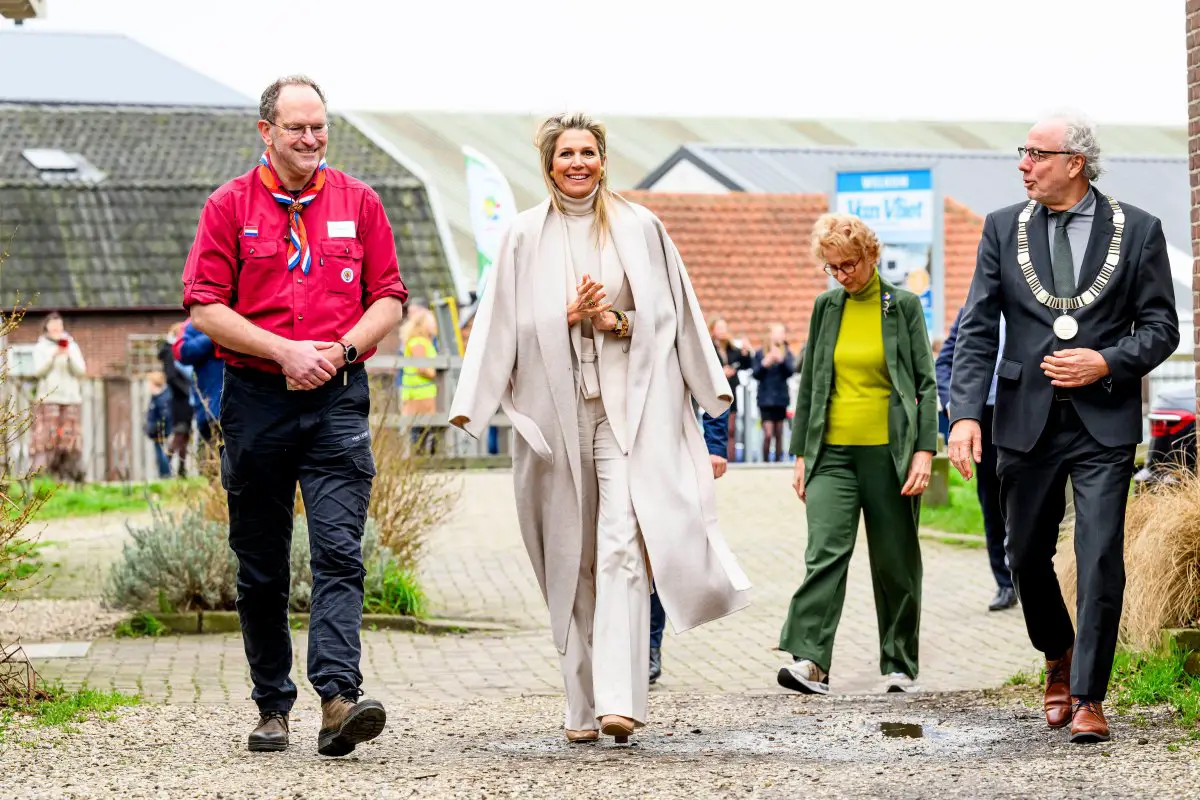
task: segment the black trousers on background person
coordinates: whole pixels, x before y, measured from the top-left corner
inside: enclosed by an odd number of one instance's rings
[[[374,470],[368,422],[369,390],[366,371],[356,363],[316,390],[289,391],[282,376],[231,367],[226,368],[220,422],[224,439],[221,457],[222,482],[228,493],[231,547],[237,557],[237,606],[254,689],[251,695],[262,711],[290,711],[298,692],[289,675],[292,665],[291,635],[288,623],[291,545],[296,487],[299,483],[307,515],[313,580],[308,638],[307,676],[323,702],[341,694],[356,703],[361,693],[360,638],[365,576],[361,547]]]
[[[981,507],[990,566],[999,589],[1011,588],[1013,584],[1005,554],[1005,527],[1000,495],[1000,483],[997,473],[997,450],[993,440],[992,430],[995,406],[986,405],[981,423],[982,445],[982,461],[978,464],[976,481],[977,495]]]
[[[1105,700],[1117,641],[1125,581],[1123,554],[1125,509],[1134,465],[1135,445],[1108,447],[1100,444],[1089,433],[1069,400],[1054,400],[1045,429],[1032,450],[1025,453],[998,447],[998,470],[1006,525],[1009,566],[1032,644],[1050,660],[1059,659],[1073,646],[1071,694],[1084,700]],[[1073,488],[1076,523],[1074,544],[1077,563],[1077,633],[1073,629],[1053,566],[1060,524],[1065,513],[1066,483],[1069,476]]]

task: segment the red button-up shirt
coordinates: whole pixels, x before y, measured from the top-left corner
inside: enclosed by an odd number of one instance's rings
[[[333,168],[326,168],[325,186],[301,214],[313,256],[309,273],[287,268],[288,212],[264,187],[255,169],[217,189],[206,201],[183,273],[183,307],[188,310],[194,305],[221,303],[228,306],[262,329],[292,340],[337,341],[359,321],[366,308],[384,296],[406,301],[409,293],[400,277],[393,232],[377,193],[366,184]],[[231,351],[217,344],[216,354],[228,364],[278,373],[282,370],[275,362]],[[360,354],[360,361],[376,352],[374,348]]]

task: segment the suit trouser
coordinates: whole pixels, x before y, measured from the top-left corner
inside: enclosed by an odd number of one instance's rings
[[[922,569],[918,535],[919,498],[903,497],[889,446],[825,446],[805,490],[808,534],[806,578],[793,597],[780,639],[780,648],[796,657],[809,659],[829,673],[834,639],[844,603],[850,562],[857,536],[860,513],[864,516],[881,647],[880,673],[901,672],[917,678]]]
[[[1105,698],[1116,645],[1125,585],[1123,554],[1125,509],[1134,465],[1135,445],[1108,447],[1097,442],[1084,426],[1070,401],[1055,401],[1042,436],[1028,453],[998,448],[998,467],[1006,525],[1009,566],[1032,644],[1049,659],[1057,659],[1073,646],[1071,695],[1100,702]],[[1073,486],[1076,519],[1074,544],[1077,566],[1077,635],[1067,611],[1052,562],[1064,513],[1067,477]]]
[[[649,583],[643,548],[630,494],[628,461],[615,440],[600,398],[590,399],[578,399],[584,519],[597,519],[592,538],[592,526],[585,524],[579,579],[565,652],[560,658],[567,698],[565,727],[574,730],[597,729],[597,719],[610,713],[631,718],[639,725],[645,725],[649,674]]]
[[[991,569],[998,588],[1012,588],[1012,580],[1006,559],[1005,546],[1005,528],[1000,495],[1000,482],[997,472],[997,449],[993,441],[992,427],[994,416],[994,406],[987,405],[980,423],[982,436],[982,461],[977,465],[976,480],[977,496],[980,503],[985,531],[985,539]]]

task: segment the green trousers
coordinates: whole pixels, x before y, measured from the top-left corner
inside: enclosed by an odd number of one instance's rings
[[[780,638],[780,648],[798,658],[809,659],[829,673],[834,639],[844,604],[849,567],[857,535],[861,510],[864,516],[879,631],[881,675],[899,672],[917,678],[922,566],[917,533],[920,497],[903,497],[889,446],[825,446],[805,489],[808,532],[805,580],[794,594]]]

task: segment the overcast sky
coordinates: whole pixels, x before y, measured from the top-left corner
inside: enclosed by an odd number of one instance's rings
[[[1184,0],[1080,0],[1054,3],[1043,0],[811,0],[608,0],[597,3],[537,0],[215,0],[199,3],[158,0],[46,0],[48,18],[27,23],[30,29],[119,32],[132,37],[254,98],[278,74],[303,70],[322,83],[334,107],[367,110],[540,111],[582,108],[601,114],[748,115],[813,118],[1029,120],[1063,106],[1077,107],[1102,122],[1186,124],[1186,64]]]

